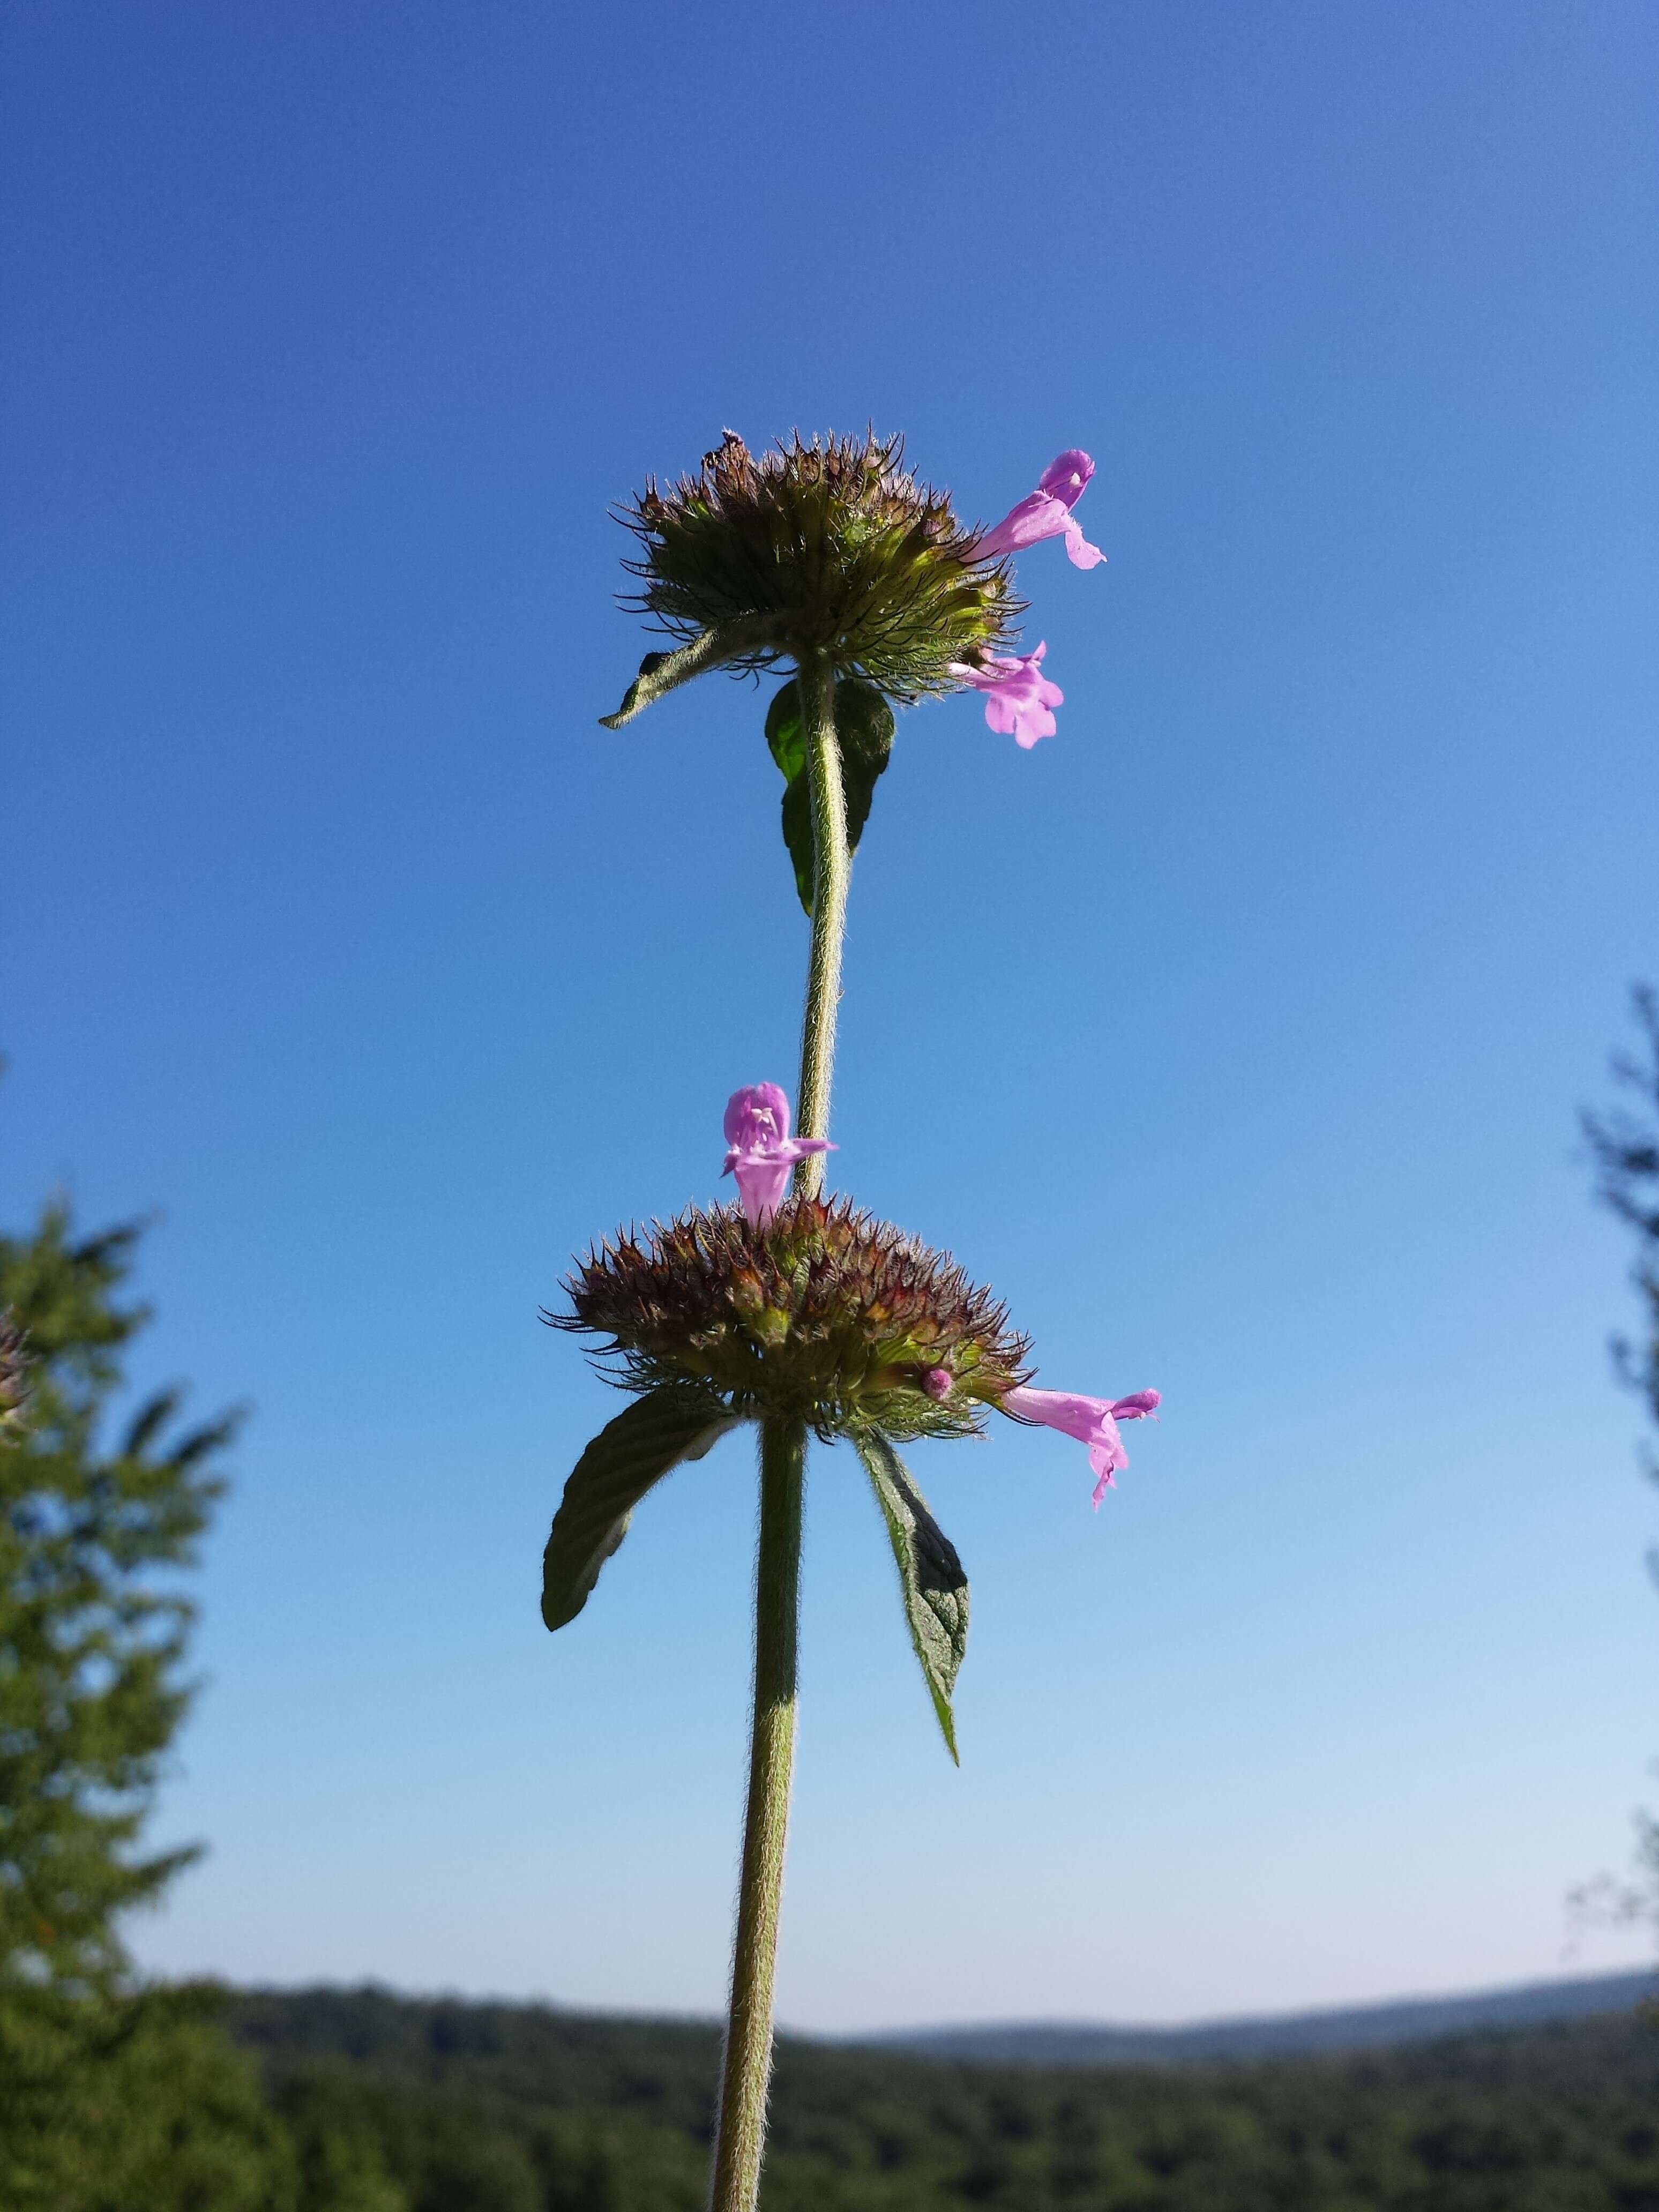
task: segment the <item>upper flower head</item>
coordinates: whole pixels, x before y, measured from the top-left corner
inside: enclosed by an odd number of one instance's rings
[[[724,1132],[729,1147],[721,1173],[735,1175],[744,1212],[752,1224],[764,1227],[782,1200],[793,1165],[799,1159],[836,1148],[825,1139],[790,1139],[791,1111],[787,1097],[780,1086],[769,1083],[742,1088],[732,1095],[724,1115]]]
[[[1018,607],[1006,575],[984,569],[982,550],[955,517],[948,496],[921,483],[903,467],[901,441],[866,436],[791,441],[757,458],[729,430],[697,472],[662,491],[652,482],[622,517],[641,542],[641,557],[627,565],[641,583],[637,605],[672,633],[685,640],[714,639],[702,665],[755,670],[805,647],[830,650],[839,674],[861,676],[901,702],[950,689],[949,663],[1003,645]]]
[[[592,1252],[565,1283],[572,1310],[550,1320],[611,1340],[601,1356],[620,1362],[626,1387],[645,1391],[668,1383],[698,1386],[717,1396],[727,1414],[744,1419],[775,1414],[806,1420],[825,1436],[874,1426],[890,1437],[975,1433],[984,1411],[1024,1379],[1025,1341],[1010,1328],[1006,1310],[944,1254],[842,1200],[797,1197],[784,1200],[763,1226],[735,1207],[690,1212],[643,1235],[622,1235]]]
[[[1054,735],[1057,726],[1052,709],[1064,702],[1063,690],[1042,674],[1039,667],[1046,651],[1046,640],[1031,654],[1021,657],[991,657],[983,666],[956,664],[951,671],[962,682],[987,694],[985,718],[992,730],[1013,736],[1023,749],[1030,749],[1041,738]]]
[[[1115,1401],[1021,1385],[1003,1394],[1000,1409],[1018,1419],[1054,1427],[1088,1444],[1091,1466],[1097,1476],[1092,1501],[1097,1509],[1108,1488],[1115,1486],[1115,1470],[1129,1463],[1117,1426],[1121,1421],[1152,1417],[1162,1397],[1155,1389],[1137,1392]]]
[[[1003,520],[978,539],[974,556],[981,561],[996,559],[1054,536],[1064,536],[1069,559],[1079,568],[1091,568],[1106,559],[1102,550],[1087,541],[1072,512],[1094,472],[1092,459],[1079,449],[1070,449],[1058,456],[1043,473],[1037,489],[1017,503]]]

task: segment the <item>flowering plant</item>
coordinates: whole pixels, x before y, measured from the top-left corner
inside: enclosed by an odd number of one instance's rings
[[[795,1133],[787,1095],[773,1082],[744,1086],[727,1102],[724,1129],[737,1200],[598,1244],[564,1283],[568,1305],[548,1320],[601,1340],[593,1355],[634,1401],[587,1445],[568,1481],[544,1552],[543,1614],[551,1630],[576,1617],[647,1492],[739,1423],[759,1429],[760,1503],[751,1756],[727,2033],[715,2143],[711,2212],[752,2212],[758,2192],[771,2044],[774,1967],[794,1737],[802,1490],[809,1435],[850,1442],[868,1474],[892,1549],[910,1636],[950,1755],[957,1756],[951,1696],[965,1648],[969,1591],[960,1561],[898,1455],[902,1442],[981,1434],[990,1413],[1058,1429],[1088,1445],[1097,1507],[1126,1460],[1119,1424],[1153,1414],[1155,1389],[1109,1400],[1034,1387],[1029,1350],[1002,1305],[946,1255],[823,1190],[849,865],[896,738],[895,708],[957,690],[983,693],[987,724],[1026,749],[1054,732],[1063,694],[1042,670],[1046,645],[1016,653],[1011,555],[1057,536],[1079,569],[1100,564],[1073,512],[1094,471],[1086,453],[1063,453],[1001,521],[987,532],[960,524],[948,498],[907,472],[897,441],[796,438],[757,459],[730,430],[698,471],[664,492],[651,483],[623,517],[638,541],[636,604],[678,643],[647,655],[608,727],[617,729],[676,686],[719,667],[740,674],[793,663],[765,717],[765,738],[785,781],[781,825],[811,934]]]

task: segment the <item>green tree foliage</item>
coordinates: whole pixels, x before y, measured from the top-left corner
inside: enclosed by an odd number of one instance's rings
[[[0,1237],[0,1299],[19,1316],[34,1364],[26,1424],[0,1459],[0,1970],[9,1985],[78,1991],[106,1984],[125,1964],[113,1921],[121,1911],[153,1899],[191,1853],[143,1854],[134,1848],[164,1754],[188,1700],[179,1671],[191,1607],[182,1593],[155,1585],[153,1571],[187,1564],[222,1485],[214,1465],[235,1430],[234,1414],[177,1435],[178,1390],[160,1391],[140,1406],[107,1449],[101,1435],[107,1401],[122,1382],[118,1353],[149,1317],[144,1307],[120,1304],[116,1295],[131,1268],[136,1225],[76,1241],[65,1208],[52,1206],[32,1238]]]
[[[0,2200],[9,2212],[299,2212],[301,2179],[289,2133],[264,2096],[256,2069],[228,2040],[219,2020],[219,1991],[185,1989],[140,1991],[81,2005],[71,2055],[29,2094],[17,2094],[10,2083],[0,2101]],[[373,2201],[315,2198],[329,2212],[383,2212]]]
[[[78,1238],[66,1207],[51,1206],[31,1236],[0,1237],[0,1301],[24,1331],[30,1360],[26,1403],[0,1443],[0,2203],[13,2212],[281,2212],[294,2201],[293,2160],[283,2130],[262,2102],[255,2074],[193,1993],[137,1990],[117,1927],[120,1914],[155,1899],[192,1852],[143,1850],[140,1833],[167,1750],[189,1699],[181,1669],[191,1607],[168,1573],[189,1565],[223,1481],[218,1468],[237,1417],[181,1429],[176,1389],[155,1393],[110,1434],[110,1403],[122,1385],[121,1352],[149,1316],[122,1296],[139,1230],[132,1224]]]
[[[1659,2212],[1659,2036],[1628,2014],[1351,2056],[1152,2069],[992,2068],[783,2039],[762,2201],[766,2212]],[[353,2145],[356,2173],[391,2176],[396,2195],[301,2195],[301,2212],[702,2212],[718,2038],[702,2026],[571,2016],[540,2008],[407,2000],[370,1990],[244,1994],[229,1999],[234,2028],[259,2060],[311,2173],[313,2144]]]

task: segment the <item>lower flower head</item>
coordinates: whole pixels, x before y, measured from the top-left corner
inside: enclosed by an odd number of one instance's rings
[[[729,1416],[804,1419],[823,1437],[876,1427],[893,1439],[977,1433],[985,1409],[1024,1381],[1027,1346],[990,1291],[970,1282],[950,1256],[841,1200],[787,1199],[763,1226],[737,1207],[690,1211],[669,1224],[617,1237],[592,1251],[565,1282],[569,1312],[545,1316],[556,1326],[608,1339],[596,1356],[626,1389],[641,1391],[672,1383],[702,1386]]]

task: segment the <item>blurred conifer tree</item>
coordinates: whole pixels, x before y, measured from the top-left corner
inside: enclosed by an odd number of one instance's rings
[[[121,1352],[149,1318],[148,1308],[122,1300],[140,1224],[77,1237],[67,1206],[51,1204],[31,1235],[0,1237],[0,1304],[25,1334],[24,1403],[0,1437],[0,2202],[11,2212],[285,2211],[294,2202],[293,2155],[283,2128],[264,2106],[252,2069],[216,2026],[206,1992],[145,1990],[137,1985],[116,1925],[122,1912],[155,1899],[193,1850],[144,1851],[139,1838],[165,1756],[191,1696],[180,1671],[193,1607],[167,1572],[187,1565],[224,1485],[220,1465],[240,1416],[180,1428],[179,1389],[155,1392],[110,1434],[111,1402],[123,1386]]]

